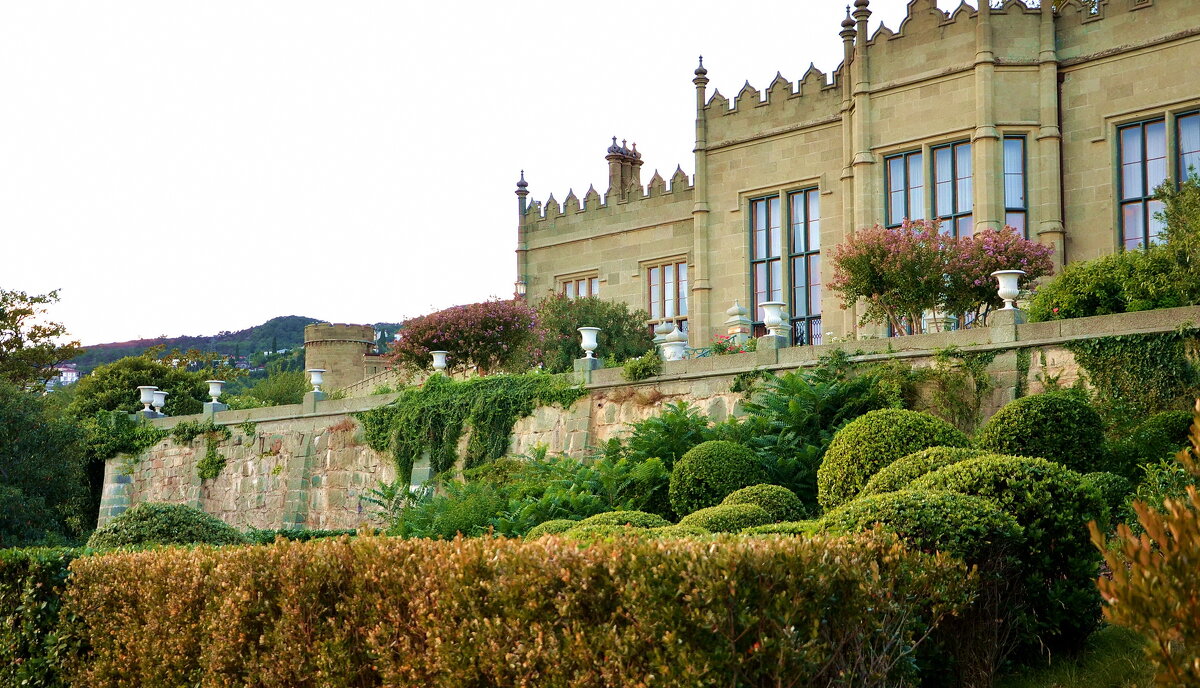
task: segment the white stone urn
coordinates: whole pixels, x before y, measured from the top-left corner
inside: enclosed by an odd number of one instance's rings
[[[760,308],[763,314],[763,322],[769,334],[779,336],[783,325],[783,308],[787,305],[783,302],[779,301],[769,301],[760,303]]]
[[[662,346],[664,361],[678,361],[684,359],[687,346],[687,335],[676,327],[666,336]]]
[[[153,406],[155,407],[155,411],[161,415],[163,414],[162,409],[165,405],[166,397],[170,393],[160,390],[155,390],[153,393]]]
[[[219,380],[208,380],[207,383],[209,387],[208,393],[213,403],[218,403],[219,398],[222,393],[225,381]]]
[[[433,359],[432,364],[435,372],[442,373],[447,369],[447,361],[448,351],[431,351],[430,353]]]
[[[999,270],[990,274],[998,280],[998,294],[1005,304],[1002,310],[1015,310],[1015,301],[1019,293],[1018,282],[1020,278],[1026,274],[1024,270]]]
[[[580,327],[578,330],[581,336],[581,347],[585,353],[585,357],[590,359],[595,358],[594,352],[598,345],[598,334],[602,328],[594,327]]]
[[[151,407],[154,400],[154,393],[158,388],[155,386],[150,386],[138,386],[137,388],[139,392],[139,402],[144,405],[143,411],[147,413],[151,412]]]
[[[326,369],[313,368],[315,369],[308,369],[307,371],[310,375],[311,382],[313,386],[312,392],[321,392],[320,388],[323,383],[323,375],[326,371]]]

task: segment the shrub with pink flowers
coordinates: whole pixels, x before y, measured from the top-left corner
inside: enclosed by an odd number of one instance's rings
[[[412,369],[429,369],[432,364],[431,351],[447,351],[449,369],[459,371],[474,368],[481,373],[523,371],[535,366],[541,356],[534,309],[523,301],[524,300],[494,300],[457,306],[405,321],[401,330],[401,338],[393,344],[389,357],[397,364]]]
[[[1021,269],[1027,271],[1021,286],[1052,272],[1051,248],[1023,238],[1016,229],[983,230],[970,237],[957,238],[941,233],[937,221],[905,221],[901,226],[890,228],[879,226],[860,230],[836,247],[834,255],[834,277],[829,286],[842,295],[844,309],[861,299],[866,306],[860,323],[888,323],[897,332],[906,331],[909,324],[920,323],[925,311],[937,311],[957,316],[965,323],[982,324],[991,309],[1001,306],[992,272],[1003,269]]]

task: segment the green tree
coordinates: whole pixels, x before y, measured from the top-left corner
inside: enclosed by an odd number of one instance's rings
[[[23,391],[7,383],[0,382],[0,548],[43,542],[47,537],[82,534],[90,520],[86,516],[88,503],[81,428],[71,420],[53,412],[43,396]]]
[[[248,395],[269,406],[292,404],[302,403],[304,394],[312,388],[305,371],[278,371],[261,380],[247,391]]]
[[[627,304],[602,300],[596,297],[567,298],[561,294],[544,298],[537,306],[537,321],[542,334],[543,361],[547,372],[558,373],[572,370],[573,360],[582,356],[578,327],[599,327],[597,356],[619,362],[638,357],[653,348],[652,337],[645,323],[650,318],[644,310],[631,310]]]
[[[42,320],[46,305],[56,303],[59,299],[57,290],[41,295],[30,295],[21,291],[0,289],[0,378],[20,387],[44,388],[46,382],[55,376],[55,366],[81,353],[79,341],[57,342],[66,335],[66,328],[62,324]]]
[[[79,419],[93,418],[99,411],[115,411],[133,413],[142,408],[137,387],[151,385],[168,392],[164,412],[170,415],[186,415],[200,412],[204,401],[208,400],[206,381],[209,369],[193,372],[182,365],[171,365],[146,354],[128,357],[100,366],[77,383],[74,398],[67,408],[67,414]]]

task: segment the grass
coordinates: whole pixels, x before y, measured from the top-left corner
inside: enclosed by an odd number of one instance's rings
[[[1153,684],[1153,671],[1145,657],[1142,638],[1132,631],[1114,626],[1107,626],[1091,635],[1083,652],[1078,655],[1053,658],[1049,666],[1027,669],[998,681],[995,688],[1150,688]]]

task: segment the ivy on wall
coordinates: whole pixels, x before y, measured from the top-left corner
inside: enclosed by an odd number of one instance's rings
[[[434,475],[451,469],[458,458],[457,447],[464,430],[469,427],[471,431],[464,456],[466,469],[506,455],[512,429],[517,419],[530,415],[537,406],[554,405],[568,406],[586,394],[581,387],[570,385],[566,378],[542,373],[530,373],[519,375],[499,375],[456,381],[442,375],[434,375],[421,386],[404,390],[394,403],[355,415],[363,425],[366,442],[377,451],[391,453],[396,463],[397,477],[406,482],[410,480],[413,464],[427,453]]]
[[[1194,361],[1194,352],[1200,341],[1200,328],[1184,327],[1172,332],[1122,335],[1069,342],[1063,346],[1072,353],[1095,390],[1096,406],[1111,427],[1119,428],[1142,421],[1149,415],[1164,410],[1188,408],[1200,391],[1200,371]]]

